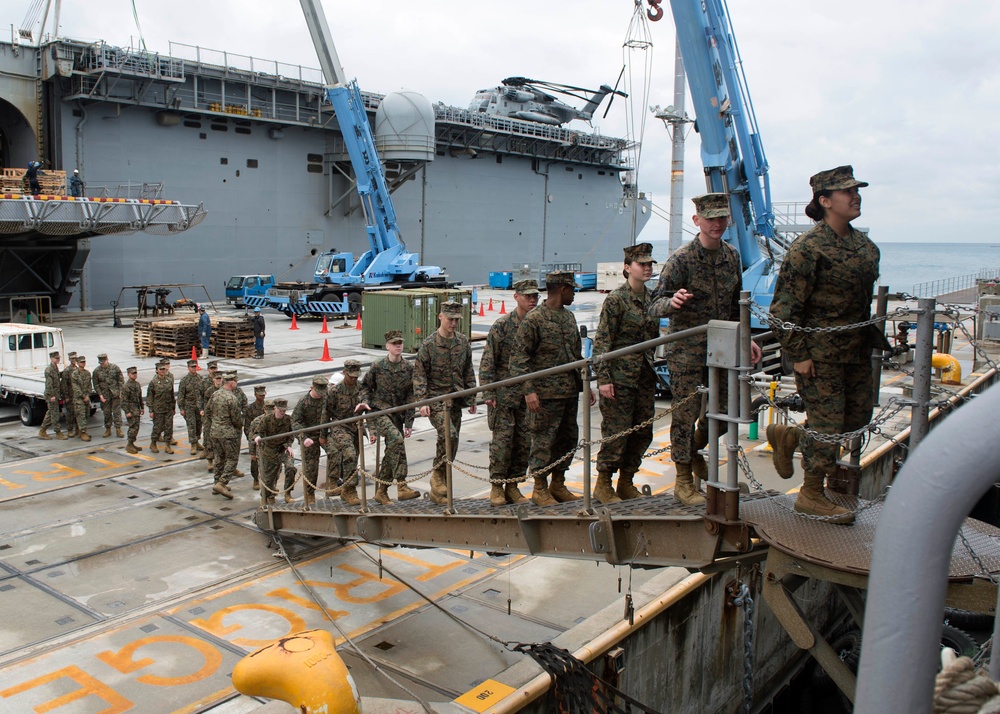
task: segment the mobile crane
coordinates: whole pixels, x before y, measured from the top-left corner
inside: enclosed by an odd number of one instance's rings
[[[327,86],[326,97],[333,107],[356,178],[357,189],[366,221],[369,250],[356,259],[351,253],[324,252],[317,259],[312,283],[279,283],[264,296],[246,298],[245,304],[252,307],[271,307],[287,314],[344,315],[355,314],[360,308],[362,291],[383,287],[453,287],[440,267],[420,265],[418,254],[407,251],[401,236],[393,204],[357,82],[347,78],[342,68],[319,0],[299,0],[302,8]]]

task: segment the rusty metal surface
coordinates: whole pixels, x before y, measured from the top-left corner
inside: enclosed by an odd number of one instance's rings
[[[741,506],[741,514],[745,520],[753,525],[758,535],[771,546],[803,560],[834,569],[867,576],[870,569],[872,548],[882,504],[877,503],[858,514],[856,522],[851,526],[838,525],[805,518],[792,510],[796,495],[789,494],[745,502]],[[991,573],[1000,573],[1000,529],[973,519],[966,519],[962,531],[972,548]],[[949,575],[950,581],[967,580],[983,574],[958,537],[953,549]],[[859,502],[856,497],[826,492],[831,500],[847,508],[857,509]]]

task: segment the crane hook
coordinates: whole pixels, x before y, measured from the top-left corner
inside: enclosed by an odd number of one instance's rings
[[[663,17],[664,11],[660,6],[661,0],[648,0],[649,6],[646,13],[649,20],[654,22],[659,20]]]

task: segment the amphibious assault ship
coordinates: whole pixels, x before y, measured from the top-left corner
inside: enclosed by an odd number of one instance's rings
[[[38,159],[48,168],[82,172],[89,196],[155,195],[189,205],[202,205],[208,214],[196,228],[167,235],[101,235],[81,229],[74,235],[46,236],[43,249],[29,236],[0,235],[1,296],[49,294],[55,305],[105,309],[126,284],[202,283],[218,298],[229,275],[263,272],[294,281],[311,275],[315,256],[328,248],[359,253],[367,249],[364,216],[352,186],[353,177],[337,120],[325,101],[320,70],[171,43],[170,56],[62,38],[35,47],[0,42],[0,166],[21,168]],[[445,267],[452,280],[482,284],[490,271],[509,271],[513,264],[582,263],[617,260],[650,218],[651,201],[629,182],[628,140],[437,104],[431,137],[413,131],[414,108],[427,100],[413,92],[364,95],[407,245],[427,263]]]

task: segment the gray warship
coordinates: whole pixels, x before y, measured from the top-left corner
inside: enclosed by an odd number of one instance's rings
[[[367,249],[364,216],[353,188],[353,176],[336,117],[325,101],[320,70],[172,43],[170,56],[61,38],[34,46],[0,41],[0,166],[14,171],[41,160],[43,170],[81,171],[88,197],[166,199],[204,208],[199,225],[153,231],[93,231],[82,220],[75,230],[41,231],[27,222],[9,221],[0,236],[0,303],[13,296],[50,295],[54,305],[78,309],[106,309],[125,285],[204,284],[213,297],[222,297],[225,279],[241,273],[272,273],[284,280],[308,279],[317,255],[329,249],[359,253]],[[385,95],[363,94],[406,243],[425,263],[442,266],[454,282],[485,283],[489,272],[510,270],[514,264],[580,263],[592,271],[598,262],[621,260],[621,247],[633,243],[651,215],[651,201],[630,182],[629,140],[483,111],[434,104],[432,137],[414,137],[410,127],[413,107],[427,101],[412,91]],[[24,202],[13,203],[13,210],[25,211]]]

